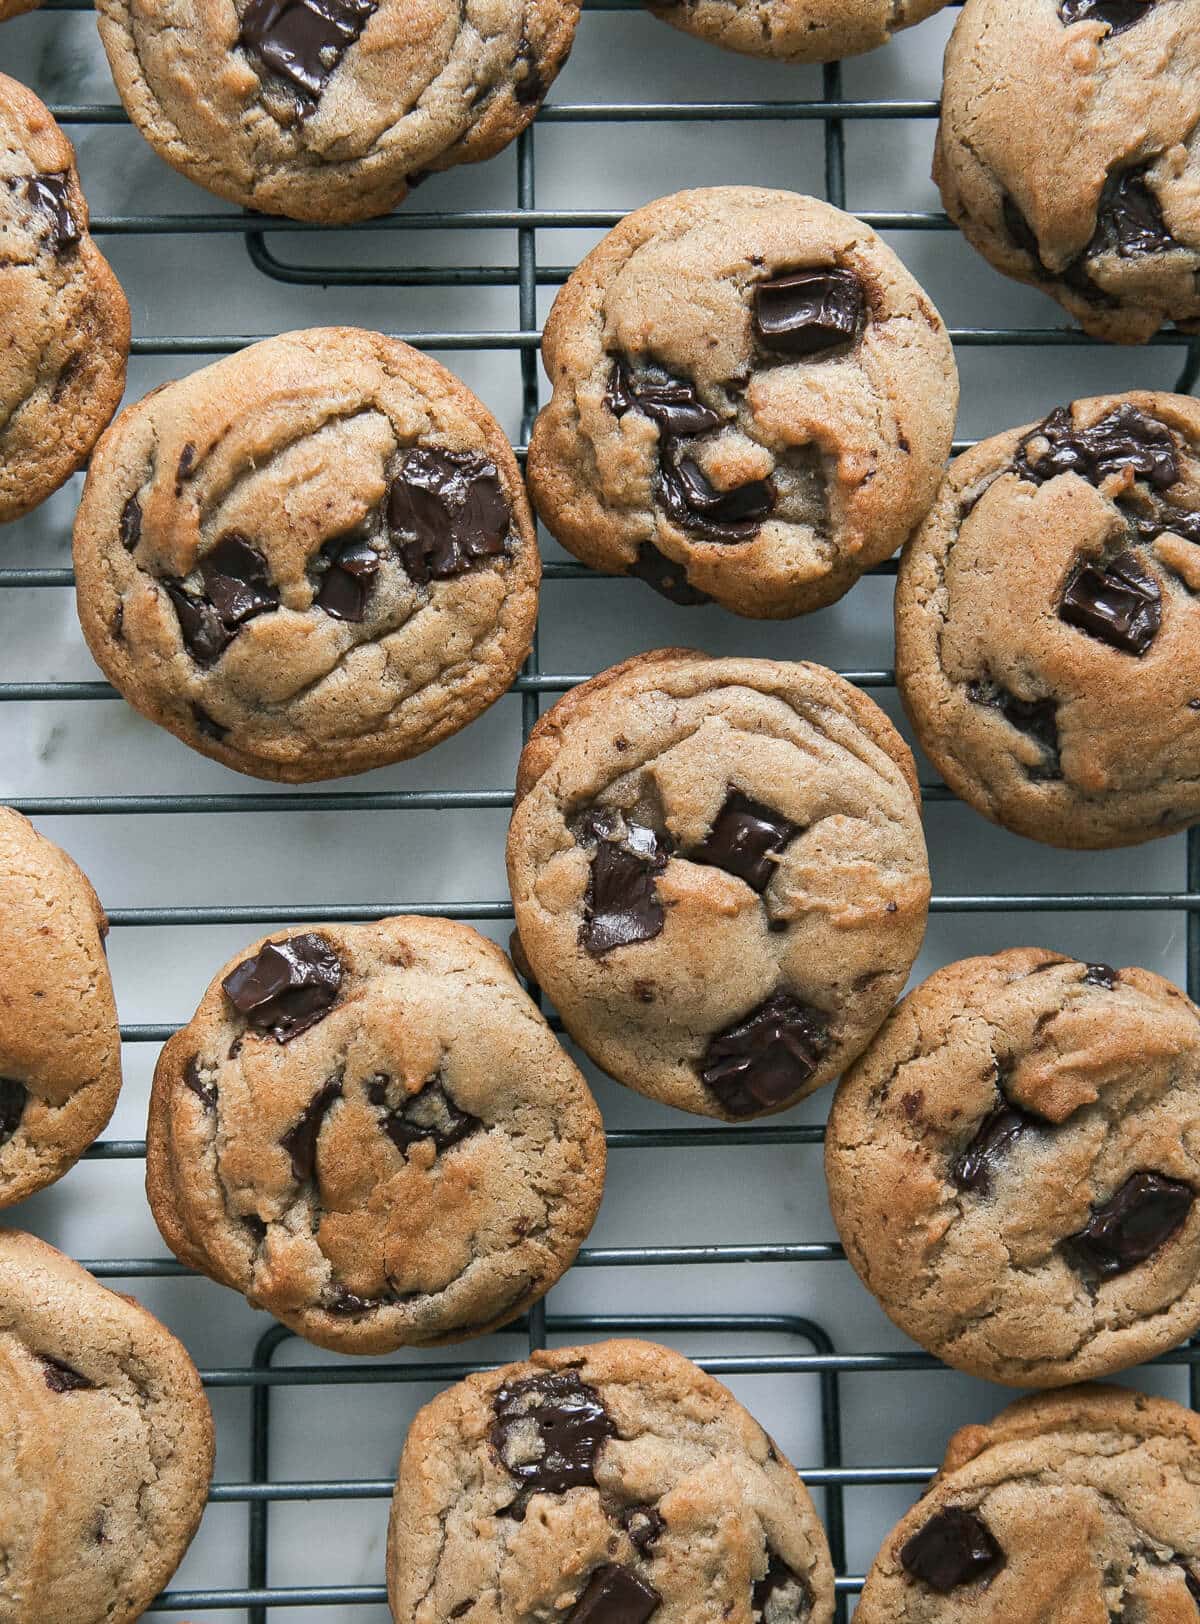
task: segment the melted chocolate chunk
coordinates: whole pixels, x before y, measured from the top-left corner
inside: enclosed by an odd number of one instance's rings
[[[469,1599],[455,1605],[450,1611],[449,1616],[452,1619],[457,1619],[466,1615],[472,1608],[475,1604],[475,1599]]]
[[[408,452],[389,490],[387,513],[389,529],[397,541],[407,575],[419,584],[456,577],[496,557],[507,556],[511,513],[495,463],[476,453],[419,448]]]
[[[722,424],[719,414],[702,402],[691,384],[674,378],[659,368],[649,369],[643,378],[635,383],[631,367],[619,357],[614,363],[605,399],[606,406],[618,418],[630,410],[640,410],[658,425],[664,436],[673,439],[695,436],[715,430]]]
[[[1026,770],[1030,778],[1036,781],[1061,779],[1057,719],[1057,703],[1054,699],[1024,700],[989,680],[968,684],[967,697],[974,703],[998,710],[1009,724],[1032,739],[1041,747],[1046,758],[1044,764]]]
[[[1175,483],[1180,478],[1176,441],[1167,425],[1148,417],[1130,403],[1124,403],[1088,428],[1077,428],[1069,408],[1058,408],[1025,438],[1018,449],[1013,467],[1021,479],[1040,484],[1062,473],[1074,472],[1097,487],[1108,477],[1129,468],[1160,491]],[[1046,448],[1031,457],[1030,446],[1044,440]]]
[[[373,1311],[393,1300],[388,1297],[365,1297],[349,1291],[339,1284],[328,1289],[323,1298],[322,1307],[328,1312],[339,1316],[354,1317]]]
[[[499,1388],[493,1402],[495,1420],[489,1432],[491,1444],[507,1471],[531,1493],[560,1493],[577,1486],[593,1486],[596,1458],[605,1440],[616,1435],[616,1429],[596,1391],[582,1381],[574,1369],[532,1376]]]
[[[194,443],[185,443],[181,452],[177,466],[176,481],[176,496],[181,496],[183,485],[190,476],[194,468],[196,459],[197,449]]]
[[[806,1580],[792,1570],[781,1558],[771,1552],[766,1574],[754,1584],[752,1591],[752,1611],[754,1619],[763,1624],[796,1624],[809,1617],[812,1605],[812,1593]]]
[[[24,1084],[12,1078],[0,1077],[0,1145],[6,1144],[13,1136],[19,1127],[28,1098],[28,1091]]]
[[[1102,963],[1088,963],[1082,983],[1111,990],[1116,985],[1117,973],[1112,967]]]
[[[293,1175],[298,1182],[302,1183],[311,1179],[315,1172],[317,1143],[323,1120],[334,1102],[342,1097],[343,1090],[341,1076],[330,1077],[316,1093],[295,1125],[282,1136],[280,1143],[291,1158]]]
[[[241,1221],[254,1238],[257,1244],[261,1244],[265,1240],[267,1232],[267,1224],[257,1214],[247,1214],[242,1216]]]
[[[992,1175],[1014,1143],[1028,1131],[1040,1125],[1035,1117],[1007,1103],[991,1111],[984,1119],[972,1140],[953,1162],[950,1169],[951,1180],[958,1189],[986,1195],[990,1192]]]
[[[81,238],[80,230],[71,212],[68,199],[68,174],[61,173],[34,176],[27,181],[25,187],[25,200],[50,223],[50,240],[56,253],[60,255],[77,246]]]
[[[684,567],[667,558],[651,543],[644,543],[639,548],[637,559],[628,572],[644,581],[668,600],[680,606],[698,606],[713,601],[707,594],[689,584]]]
[[[654,831],[623,818],[619,812],[593,808],[580,819],[576,833],[581,843],[595,842],[584,901],[584,919],[579,940],[589,954],[597,958],[617,947],[653,939],[661,933],[665,915],[655,889],[655,877],[664,870],[670,853],[669,845]]]
[[[198,704],[193,703],[191,709],[194,724],[202,735],[218,742],[223,742],[228,736],[230,730],[218,723]]]
[[[242,18],[238,43],[256,52],[266,68],[288,81],[302,97],[315,101],[321,96],[348,47],[358,39],[377,6],[379,0],[251,0]]]
[[[1060,0],[1059,15],[1065,26],[1084,20],[1095,20],[1108,25],[1110,37],[1125,31],[1144,18],[1156,0]]]
[[[658,1591],[632,1569],[609,1563],[602,1566],[593,1572],[584,1590],[567,1616],[567,1624],[644,1624],[661,1604],[662,1598]]]
[[[769,350],[799,356],[821,354],[854,341],[862,328],[865,306],[864,290],[861,280],[853,271],[833,269],[804,271],[782,276],[755,285],[753,327],[758,341]]]
[[[280,1043],[287,1042],[321,1020],[337,997],[342,975],[341,963],[324,938],[315,933],[306,933],[278,942],[267,943],[257,954],[242,962],[222,981],[223,988],[236,1009],[248,1018],[249,1024],[258,1031],[272,1035]]]
[[[725,802],[704,841],[687,854],[690,861],[719,867],[741,879],[760,895],[765,891],[778,866],[775,860],[787,844],[799,832],[799,827],[764,805],[731,788]]]
[[[1158,584],[1133,551],[1126,551],[1102,566],[1083,564],[1070,576],[1058,609],[1058,618],[1119,651],[1141,657],[1151,647],[1161,625],[1161,592]]]
[[[1148,1259],[1172,1237],[1187,1219],[1196,1196],[1191,1186],[1151,1171],[1133,1173],[1109,1200],[1093,1210],[1089,1223],[1066,1243],[1068,1253],[1077,1265],[1104,1278],[1123,1273]]]
[[[383,1129],[402,1153],[418,1142],[432,1140],[438,1155],[483,1127],[481,1119],[458,1108],[436,1077],[415,1094],[408,1096],[397,1109],[389,1108],[386,1076],[377,1076],[367,1084],[369,1103],[384,1110]]]
[[[522,37],[517,50],[514,66],[525,66],[525,74],[516,80],[513,93],[516,101],[519,105],[526,106],[536,105],[545,94],[547,88],[540,72],[538,63],[530,42]]]
[[[332,617],[348,622],[362,623],[381,560],[378,552],[366,539],[332,540],[321,549],[321,557],[326,566],[314,602]]]
[[[193,1055],[188,1059],[183,1072],[183,1081],[186,1087],[198,1097],[207,1111],[215,1109],[217,1103],[218,1091],[215,1083],[208,1083],[203,1080],[199,1055]]]
[[[1116,252],[1121,258],[1137,258],[1180,246],[1165,225],[1161,206],[1146,180],[1147,166],[1109,175],[1102,192],[1098,207],[1096,231],[1082,257],[1084,262],[1104,253]]]
[[[670,446],[660,460],[658,494],[671,517],[683,528],[694,531],[704,539],[729,542],[751,539],[774,507],[774,491],[770,480],[753,480],[727,491],[716,491],[695,461],[678,455],[678,447]]]
[[[642,1556],[646,1556],[657,1543],[666,1527],[665,1519],[654,1505],[636,1505],[622,1510],[619,1520],[634,1547]]]
[[[829,1044],[829,1033],[821,1014],[782,991],[773,995],[749,1015],[711,1040],[701,1066],[701,1077],[728,1113],[739,1116],[782,1105],[798,1092],[815,1071]]]
[[[53,1392],[61,1394],[74,1391],[93,1390],[96,1384],[66,1363],[45,1354],[38,1356],[44,1368],[44,1377],[47,1387]]]
[[[142,511],[139,499],[136,493],[128,499],[123,508],[119,524],[120,540],[127,551],[132,552],[140,542],[142,529]]]
[[[1200,1576],[1190,1567],[1184,1566],[1185,1583],[1189,1592],[1195,1601],[1200,1611]]]
[[[1155,492],[1138,491],[1135,497],[1122,496],[1117,498],[1117,504],[1139,541],[1152,544],[1164,531],[1169,531],[1194,544],[1200,544],[1200,510],[1189,511],[1163,501]]]
[[[959,1507],[949,1507],[935,1515],[905,1543],[899,1554],[901,1564],[912,1577],[925,1583],[943,1595],[966,1583],[991,1579],[1005,1565],[1006,1557],[985,1523],[975,1513]]]
[[[218,542],[200,562],[199,570],[203,584],[203,594],[191,591],[175,580],[163,583],[175,606],[185,646],[200,665],[212,665],[249,619],[279,607],[280,596],[269,575],[265,556],[242,536],[233,532]]]

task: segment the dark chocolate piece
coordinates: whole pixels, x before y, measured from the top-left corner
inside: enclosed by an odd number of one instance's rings
[[[188,442],[183,447],[177,464],[176,483],[176,496],[181,496],[183,485],[190,476],[194,468],[198,449],[194,443]]]
[[[329,1288],[325,1294],[321,1306],[328,1312],[339,1316],[354,1317],[374,1310],[387,1304],[391,1299],[387,1297],[366,1297],[351,1292],[338,1284]]]
[[[815,1071],[830,1042],[827,1026],[821,1014],[788,994],[779,991],[732,1027],[712,1037],[701,1066],[701,1079],[713,1091],[723,1108],[734,1116],[749,1115],[766,1108],[778,1108],[798,1092]]]
[[[1095,20],[1108,25],[1110,37],[1120,34],[1144,18],[1156,0],[1059,0],[1059,17],[1066,26],[1082,20]]]
[[[1038,781],[1060,779],[1061,775],[1057,721],[1057,702],[1053,699],[1023,700],[989,679],[968,684],[967,697],[974,703],[998,710],[1009,724],[1032,739],[1040,746],[1046,758],[1043,765],[1027,769],[1028,777]]]
[[[363,620],[381,560],[374,546],[364,538],[342,539],[327,542],[321,550],[321,557],[326,565],[314,602],[332,617],[348,622],[359,623]]]
[[[964,1508],[948,1507],[935,1515],[905,1543],[899,1554],[901,1564],[912,1577],[925,1583],[939,1593],[945,1594],[964,1584],[993,1578],[1005,1564],[1006,1557],[988,1527],[978,1515]]]
[[[951,1164],[950,1176],[957,1189],[986,1195],[990,1192],[993,1173],[1014,1143],[1027,1132],[1039,1126],[1037,1118],[1006,1102],[988,1114],[970,1142]]]
[[[81,239],[80,230],[71,212],[68,199],[68,173],[36,175],[26,182],[25,198],[50,224],[51,241],[56,255],[76,247]]]
[[[645,582],[669,601],[681,606],[698,606],[713,601],[707,594],[689,584],[685,568],[669,559],[650,543],[644,543],[639,547],[638,556],[628,572]]]
[[[660,368],[648,368],[640,380],[635,381],[630,363],[618,357],[614,362],[605,399],[606,407],[618,418],[630,410],[640,410],[658,425],[664,437],[674,439],[694,436],[713,431],[721,426],[720,415],[701,401],[693,385],[673,377]]]
[[[6,1077],[0,1077],[0,1145],[6,1144],[13,1136],[19,1127],[28,1098],[28,1091],[25,1085],[18,1080]]]
[[[218,723],[198,704],[193,703],[191,709],[193,720],[199,732],[203,735],[217,742],[223,742],[228,736],[230,730]]]
[[[1108,1200],[1094,1210],[1085,1228],[1067,1241],[1065,1250],[1077,1265],[1106,1279],[1131,1269],[1153,1256],[1178,1230],[1188,1217],[1196,1195],[1190,1185],[1153,1172],[1142,1171],[1132,1174]]]
[[[1138,168],[1110,174],[1101,193],[1098,209],[1096,230],[1083,256],[1085,262],[1103,253],[1116,252],[1121,258],[1136,258],[1181,246],[1166,227],[1161,207],[1146,178],[1148,164]]]
[[[751,1601],[753,1617],[761,1624],[796,1624],[810,1616],[812,1604],[812,1593],[807,1581],[771,1551],[765,1575],[754,1583]]]
[[[567,1624],[644,1624],[661,1605],[662,1598],[658,1591],[632,1569],[609,1563],[596,1569],[567,1617]]]
[[[1184,1565],[1185,1582],[1188,1590],[1196,1603],[1198,1611],[1200,1609],[1200,1575],[1191,1567]]]
[[[266,68],[288,81],[302,97],[315,101],[321,96],[348,47],[358,39],[377,6],[379,0],[251,0],[242,18],[238,43],[257,53]]]
[[[741,879],[759,894],[765,891],[778,866],[775,860],[800,828],[768,807],[731,788],[704,842],[686,854],[690,861],[719,867]]]
[[[856,272],[842,269],[821,269],[782,275],[753,286],[755,338],[767,349],[800,357],[821,354],[853,342],[861,331],[865,309],[864,287]]]
[[[206,1111],[212,1111],[217,1105],[218,1091],[215,1083],[206,1083],[201,1076],[200,1056],[196,1054],[191,1056],[186,1063],[183,1072],[183,1081],[185,1086],[200,1099]]]
[[[267,1232],[267,1223],[255,1214],[242,1215],[241,1221],[255,1239],[256,1244],[260,1245],[265,1240]]]
[[[1161,625],[1162,608],[1160,586],[1133,551],[1126,551],[1102,566],[1082,564],[1070,576],[1057,612],[1061,620],[1120,651],[1140,657],[1151,647]]]
[[[96,1384],[68,1364],[49,1355],[42,1354],[38,1356],[44,1368],[44,1378],[47,1386],[52,1392],[60,1394],[76,1391],[93,1390]]]
[[[224,980],[222,986],[236,1009],[247,1017],[251,1027],[274,1036],[279,1043],[287,1042],[321,1020],[337,997],[342,975],[341,963],[325,939],[316,933],[304,933],[282,941],[266,943],[259,953],[239,964]]]
[[[475,1604],[475,1599],[468,1599],[457,1604],[450,1609],[449,1616],[452,1619],[457,1619],[463,1617],[472,1609]]]
[[[511,513],[495,464],[478,453],[419,448],[409,451],[390,487],[387,508],[388,526],[398,545],[407,575],[420,584],[457,577],[493,558],[507,556]]]
[[[119,523],[119,533],[122,544],[126,550],[132,552],[140,542],[142,527],[142,511],[138,497],[135,492],[124,505]]]
[[[184,643],[199,665],[212,665],[249,619],[279,607],[280,594],[271,581],[265,556],[240,535],[232,532],[216,544],[200,561],[199,570],[203,584],[203,594],[187,589],[177,580],[163,583],[175,606]]]
[[[483,1127],[481,1119],[458,1108],[436,1077],[416,1093],[406,1097],[398,1108],[389,1108],[387,1077],[379,1075],[369,1080],[366,1093],[371,1104],[384,1110],[383,1123],[384,1130],[403,1154],[413,1145],[424,1140],[432,1140],[438,1155]]]
[[[281,1137],[280,1142],[291,1158],[293,1175],[301,1184],[312,1178],[315,1171],[317,1143],[323,1120],[334,1102],[342,1097],[343,1089],[341,1075],[332,1077],[315,1093],[296,1124]]]
[[[658,493],[670,516],[683,528],[694,531],[704,539],[727,542],[751,539],[774,507],[775,497],[771,480],[753,480],[727,491],[716,491],[695,461],[678,455],[678,446],[668,445],[660,459]]]
[[[664,870],[671,851],[668,844],[654,831],[623,818],[619,813],[593,808],[580,819],[576,835],[582,843],[595,842],[584,901],[584,921],[580,931],[581,944],[595,958],[617,947],[653,939],[661,933],[665,916],[655,890],[655,877]]]
[[[1088,964],[1083,979],[1084,984],[1104,988],[1110,990],[1114,988],[1118,973],[1110,966],[1098,962]]]
[[[603,1443],[617,1432],[596,1390],[581,1381],[577,1371],[567,1370],[533,1376],[498,1388],[493,1404],[495,1419],[489,1433],[491,1443],[506,1470],[531,1493],[560,1493],[577,1486],[594,1486],[595,1461]]]
[[[1134,494],[1116,497],[1117,504],[1139,541],[1152,544],[1163,532],[1169,531],[1194,544],[1200,545],[1200,510],[1189,511],[1164,501],[1156,492],[1140,490]]]
[[[1058,408],[1022,441],[1013,462],[1019,478],[1039,484],[1065,472],[1074,472],[1097,487],[1109,476],[1130,468],[1159,491],[1177,482],[1179,475],[1178,451],[1175,439],[1168,427],[1125,402],[1087,429],[1077,428],[1069,408]],[[1030,446],[1044,440],[1048,448],[1031,457]]]
[[[640,1555],[646,1556],[657,1543],[666,1527],[665,1521],[655,1505],[632,1505],[621,1512],[619,1520],[634,1547]]]
[[[522,106],[529,106],[538,104],[545,94],[547,87],[541,75],[538,62],[530,42],[523,37],[519,43],[513,66],[524,66],[526,70],[523,76],[516,80],[513,93],[517,103]]]

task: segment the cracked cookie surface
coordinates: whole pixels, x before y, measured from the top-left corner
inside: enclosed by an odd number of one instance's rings
[[[244,207],[316,222],[345,223],[385,213],[426,173],[494,156],[529,124],[570,49],[579,12],[578,0],[286,0],[215,0],[203,6],[180,5],[177,0],[97,0],[98,24],[119,93],[135,125],[163,158],[195,182]]]
[[[388,1587],[396,1624],[438,1624],[447,1619],[512,1624],[531,1619],[668,1624],[826,1624],[833,1617],[833,1576],[825,1536],[804,1484],[733,1394],[681,1355],[652,1343],[625,1340],[534,1353],[530,1360],[470,1377],[426,1405],[413,1422],[401,1459],[389,1530]]]
[[[130,339],[130,311],[118,281],[89,234],[87,208],[76,171],[74,149],[41,101],[17,81],[0,74],[0,522],[20,518],[57,490],[84,462],[121,401]]]
[[[969,240],[997,269],[1049,292],[1092,335],[1122,343],[1143,342],[1165,323],[1200,332],[1200,0],[967,0],[948,46],[933,174],[947,211]]]
[[[829,62],[877,48],[887,43],[895,32],[912,25],[942,9],[947,0],[817,0],[666,0],[650,7],[658,17],[679,29],[741,54],[800,63]]]
[[[122,413],[96,450],[74,532],[78,611],[91,652],[112,682],[137,709],[207,756],[259,777],[301,782],[354,773],[416,755],[464,726],[507,690],[528,650],[536,617],[540,564],[531,514],[511,447],[482,403],[443,367],[398,341],[351,328],[312,329],[268,340],[152,393]]]
[[[824,203],[794,193],[750,187],[718,187],[676,193],[629,214],[579,266],[553,304],[541,351],[555,393],[536,421],[528,461],[529,485],[540,516],[561,543],[593,568],[637,575],[678,603],[714,601],[747,616],[778,619],[824,606],[844,594],[864,570],[893,553],[929,508],[949,452],[957,401],[957,380],[950,340],[938,314],[899,260],[868,227]]]
[[[508,1322],[549,1289],[571,1263],[594,1218],[604,1186],[605,1146],[601,1119],[589,1091],[498,948],[461,923],[414,917],[274,934],[231,961],[213,981],[191,1022],[167,1043],[156,1070],[148,1131],[147,1190],[163,1238],[180,1259],[240,1292],[312,1342],[343,1352],[371,1353],[465,1339]]]
[[[1200,1606],[1200,1425],[1195,1414],[1169,1401],[1113,1387],[1084,1387],[1017,1401],[987,1425],[965,1427],[952,1438],[940,1472],[930,1489],[889,1535],[866,1580],[854,1618],[864,1624],[953,1624],[970,1619],[981,1624],[1086,1624],[1127,1619],[1142,1624],[1191,1624]]]
[[[939,970],[903,1001],[839,1086],[826,1133],[825,1164],[833,1214],[853,1267],[895,1322],[926,1349],[979,1377],[1021,1386],[1050,1386],[1111,1374],[1179,1344],[1200,1324],[1200,1012],[1176,987],[1147,971],[1080,963],[1040,949],[1016,949]]]
[[[198,1374],[183,1346],[137,1302],[108,1290],[64,1254],[23,1232],[0,1230],[0,1469],[3,1563],[0,1610],[7,1624],[128,1624],[141,1617],[176,1569],[201,1519],[213,1465],[214,1440],[210,1411]]]
[[[66,853],[37,833],[24,817],[8,808],[0,808],[0,1113],[0,1207],[9,1206],[60,1178],[102,1132],[115,1107],[121,1084],[120,1042],[111,981],[104,950],[107,920],[88,880]]]
[[[1136,392],[1079,401],[1042,421],[984,440],[952,464],[929,517],[903,551],[896,594],[896,668],[901,697],[923,747],[952,789],[987,817],[1021,834],[1064,847],[1110,847],[1176,832],[1200,817],[1200,416],[1200,405],[1186,396]]]
[[[508,845],[508,868],[521,950],[576,1041],[610,1074],[631,1088],[684,1109],[731,1120],[782,1110],[832,1079],[865,1047],[901,991],[923,936],[930,887],[915,770],[903,740],[869,698],[823,667],[769,660],[715,659],[690,650],[663,650],[629,660],[571,691],[540,720],[522,754]]]

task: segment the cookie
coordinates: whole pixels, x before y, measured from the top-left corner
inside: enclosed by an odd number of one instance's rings
[[[0,522],[16,519],[35,508],[81,467],[121,401],[130,342],[130,310],[115,276],[88,233],[88,210],[76,172],[74,149],[42,102],[18,82],[0,73],[0,516]]]
[[[38,8],[42,0],[0,0],[0,22]]]
[[[522,954],[577,1041],[610,1075],[641,1093],[693,1112],[733,1120],[782,1110],[828,1082],[862,1051],[899,995],[923,938],[929,883],[914,765],[904,742],[869,698],[820,665],[714,657],[679,648],[638,656],[574,689],[541,718],[522,754],[508,845],[508,869]]]
[[[1200,818],[1200,476],[1200,404],[1185,396],[1136,392],[1079,401],[1042,421],[986,439],[952,463],[930,516],[903,552],[896,595],[896,671],[901,697],[921,744],[951,788],[984,815],[1018,833],[1060,846],[1097,848],[1131,844],[1174,832]]]
[[[347,1353],[375,1353],[465,1339],[510,1321],[549,1289],[571,1263],[600,1205],[605,1163],[603,1125],[585,1082],[521,987],[503,953],[466,925],[413,917],[273,935],[230,962],[214,979],[192,1020],[165,1046],[155,1073],[148,1134],[147,1191],[165,1241],[182,1261],[240,1292],[313,1343]]]
[[[831,1208],[851,1264],[896,1324],[929,1351],[976,1376],[1017,1386],[1052,1386],[1111,1374],[1174,1347],[1200,1325],[1200,1012],[1176,987],[1147,971],[1081,963],[1041,949],[1015,949],[940,969],[902,1002],[839,1086],[826,1133],[825,1161]]]
[[[529,124],[570,51],[580,0],[473,0],[462,6],[439,0],[416,6],[409,0],[240,0],[235,4],[178,8],[163,0],[96,0],[100,33],[121,99],[138,130],[168,163],[218,196],[255,210],[316,222],[347,223],[388,212],[426,173],[494,156]]]
[[[351,328],[312,329],[272,338],[156,391],[120,415],[93,458],[75,528],[75,563],[80,623],[97,664],[134,707],[205,755],[254,776],[300,783],[358,772],[416,755],[463,727],[508,689],[528,651],[536,618],[540,566],[533,523],[512,449],[486,408],[445,368],[398,341]]]
[[[854,1615],[856,1624],[944,1624],[967,1619],[980,1624],[1087,1624],[1121,1620],[1145,1624],[1190,1624],[1200,1606],[1200,1419],[1173,1402],[1113,1387],[1084,1387],[1017,1401],[987,1426],[966,1426],[952,1438],[940,1473],[927,1493],[891,1532],[870,1572]]]
[[[828,605],[901,544],[933,500],[950,446],[957,402],[957,380],[950,340],[937,312],[901,263],[869,227],[825,203],[785,191],[729,186],[681,192],[630,213],[579,266],[557,297],[543,336],[542,356],[555,393],[536,421],[527,464],[531,492],[542,520],[564,546],[595,569],[637,575],[678,603],[715,601],[743,615],[779,619]]]
[[[102,1132],[114,1110],[121,1084],[120,1037],[104,945],[108,924],[91,884],[67,854],[37,833],[22,815],[0,806],[0,1085],[0,1207],[7,1207],[60,1179]]]
[[[749,0],[667,0],[651,7],[655,15],[679,29],[720,46],[751,56],[800,63],[829,62],[877,48],[889,41],[895,32],[918,22],[940,10],[947,0],[820,0],[768,0],[752,5]]]
[[[933,173],[947,212],[975,248],[999,271],[1050,293],[1091,335],[1120,343],[1141,343],[1171,321],[1186,332],[1200,332],[1200,0],[967,0],[948,46]]]
[[[824,1533],[803,1483],[756,1422],[723,1386],[676,1352],[647,1342],[621,1340],[534,1353],[529,1360],[469,1377],[428,1404],[413,1421],[400,1464],[389,1529],[388,1588],[395,1624],[437,1624],[449,1618],[509,1624],[552,1617],[570,1624],[642,1624],[649,1619],[762,1624],[828,1624],[833,1615],[833,1575]]]
[[[108,1290],[68,1257],[28,1234],[6,1229],[0,1233],[0,1475],[4,1488],[4,1558],[3,1615],[7,1624],[128,1624],[142,1616],[179,1564],[201,1519],[213,1465],[214,1442],[211,1416],[200,1378],[185,1350],[165,1328],[134,1300]]]

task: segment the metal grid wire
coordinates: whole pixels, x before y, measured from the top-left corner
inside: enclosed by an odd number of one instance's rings
[[[845,99],[840,64],[826,66],[819,100],[555,104],[545,106],[516,144],[516,201],[511,209],[405,212],[357,225],[352,232],[399,234],[446,230],[507,233],[516,241],[514,264],[346,268],[342,227],[337,228],[341,265],[292,264],[283,253],[288,234],[322,232],[311,224],[217,212],[92,216],[96,236],[241,235],[255,271],[284,283],[337,287],[512,287],[517,291],[513,329],[394,334],[422,349],[510,351],[520,370],[522,390],[521,460],[538,407],[537,289],[563,283],[573,267],[539,263],[536,233],[546,229],[609,228],[620,212],[536,207],[535,150],[538,131],[555,124],[792,120],[813,121],[823,126],[825,196],[834,205],[846,207],[844,137],[847,120],[936,119],[935,100]],[[383,1585],[286,1587],[269,1583],[269,1508],[286,1502],[385,1499],[392,1479],[271,1480],[271,1392],[280,1387],[387,1383],[448,1385],[482,1366],[471,1361],[273,1365],[274,1354],[293,1334],[276,1324],[258,1340],[252,1366],[202,1370],[207,1388],[251,1391],[251,1480],[214,1484],[209,1502],[245,1504],[249,1531],[246,1585],[240,1588],[169,1590],[159,1598],[153,1612],[244,1609],[250,1624],[264,1624],[275,1608],[377,1606],[387,1601]],[[922,1485],[933,1466],[843,1466],[839,1380],[845,1374],[943,1369],[923,1352],[837,1353],[827,1332],[811,1318],[786,1315],[549,1315],[538,1303],[514,1328],[533,1350],[563,1336],[736,1334],[793,1338],[807,1351],[698,1358],[705,1370],[722,1377],[777,1374],[815,1377],[819,1398],[821,1464],[801,1467],[806,1483],[824,1491],[825,1521],[836,1571],[840,1622],[863,1578],[846,1572],[845,1489],[890,1484]],[[314,791],[12,798],[8,803],[29,816],[507,809],[513,800],[508,790]],[[1200,833],[1190,832],[1178,891],[938,894],[932,912],[1033,914],[1101,909],[1177,913],[1186,921],[1186,990],[1200,1000]],[[362,921],[411,912],[479,922],[511,920],[511,902],[498,899],[445,904],[127,908],[108,910],[114,928]],[[836,1242],[583,1248],[575,1266],[597,1268],[838,1262],[845,1256]],[[820,1125],[609,1130],[609,1150],[816,1145],[824,1138]],[[1096,341],[1061,327],[970,327],[950,329],[956,349],[987,346],[1088,346]],[[264,335],[134,337],[132,355],[195,359],[232,353]],[[0,682],[0,704],[52,701],[106,702],[119,697],[105,682]],[[522,696],[522,739],[538,719],[542,695],[559,695],[587,676],[542,671],[537,643],[513,689]],[[189,1275],[175,1260],[122,1257],[81,1261],[100,1278],[122,1280]],[[879,230],[952,231],[941,211],[863,212],[858,217]],[[1182,350],[1175,390],[1190,393],[1200,373],[1200,340],[1165,331],[1149,343]],[[69,569],[0,568],[0,588],[71,588]],[[64,125],[115,125],[129,122],[118,104],[52,106]],[[1153,1362],[1188,1367],[1188,1402],[1200,1409],[1200,1339]],[[90,1160],[142,1159],[144,1141],[106,1140],[91,1147]],[[124,1042],[161,1043],[177,1028],[166,1024],[122,1024]],[[894,687],[891,669],[841,669],[842,676],[869,690]],[[575,562],[548,560],[546,579],[595,580],[598,574]],[[591,11],[638,11],[638,0],[585,0]],[[89,11],[92,0],[43,0],[46,11]],[[924,802],[953,800],[944,784],[922,784]],[[871,573],[895,575],[895,559]]]

